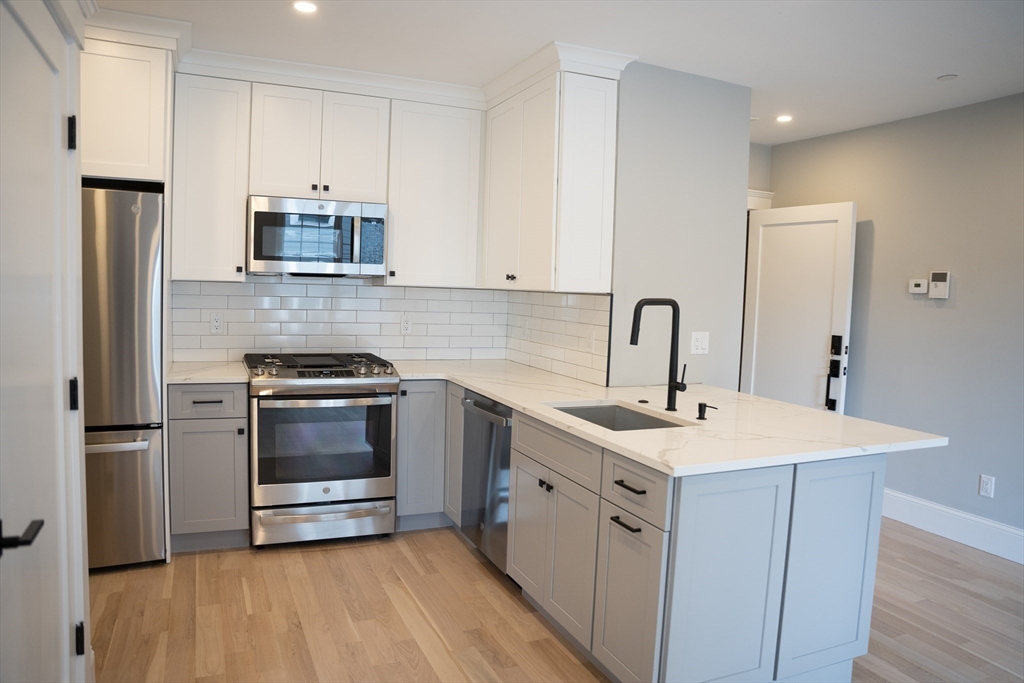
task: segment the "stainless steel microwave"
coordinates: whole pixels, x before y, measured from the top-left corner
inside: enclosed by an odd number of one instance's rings
[[[249,196],[248,208],[247,271],[254,274],[290,274],[372,276],[385,275],[385,259],[387,205],[383,204],[270,197]]]

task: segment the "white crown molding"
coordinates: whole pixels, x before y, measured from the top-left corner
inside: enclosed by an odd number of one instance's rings
[[[505,99],[547,75],[556,71],[567,71],[618,80],[623,69],[639,57],[573,45],[555,41],[546,45],[523,61],[484,85],[482,89],[489,107],[499,103]]]
[[[177,71],[182,73],[343,92],[469,108],[481,110],[485,108],[484,96],[479,88],[317,65],[201,50],[192,50],[178,65]]]
[[[60,27],[66,39],[74,41],[80,48],[84,48],[85,28],[85,22],[99,10],[95,0],[45,0],[45,4]]]
[[[1024,565],[1024,530],[886,488],[884,492],[882,514],[887,517],[957,542]]]
[[[190,22],[186,22],[106,9],[101,9],[86,20],[85,37],[95,39],[165,49],[171,52],[173,65],[177,65],[182,58],[192,50],[192,26]]]
[[[773,192],[757,190],[753,189],[748,189],[748,197],[764,199],[772,200],[774,196]]]

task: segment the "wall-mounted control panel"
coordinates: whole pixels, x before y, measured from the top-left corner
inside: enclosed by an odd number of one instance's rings
[[[931,271],[929,279],[929,284],[928,297],[931,299],[949,299],[949,281],[950,275],[949,271]]]
[[[908,292],[912,294],[925,294],[929,292],[928,283],[928,279],[911,279],[909,282]]]

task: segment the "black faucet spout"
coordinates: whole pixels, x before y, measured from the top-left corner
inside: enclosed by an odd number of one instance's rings
[[[680,310],[678,304],[674,299],[666,298],[645,298],[638,301],[634,308],[630,341],[630,345],[638,345],[640,325],[643,308],[647,306],[669,306],[672,311],[671,343],[670,350],[668,388],[666,411],[676,411],[676,391],[686,391],[686,386],[684,382],[686,367],[684,363],[682,378],[676,380],[678,365],[679,331],[679,320]]]

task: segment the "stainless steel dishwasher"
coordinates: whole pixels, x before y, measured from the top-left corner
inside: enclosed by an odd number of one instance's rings
[[[462,474],[462,507],[460,527],[463,534],[504,573],[506,568],[512,409],[469,390],[465,390],[462,406],[464,415]]]

